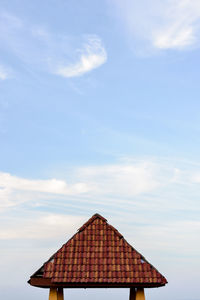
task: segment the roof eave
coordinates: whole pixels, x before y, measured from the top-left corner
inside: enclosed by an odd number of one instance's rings
[[[164,283],[106,283],[88,282],[83,283],[78,282],[64,283],[52,283],[51,279],[49,278],[41,278],[31,277],[28,283],[33,286],[43,288],[57,287],[70,288],[129,288],[133,287],[138,288],[156,288],[164,286],[168,282]]]

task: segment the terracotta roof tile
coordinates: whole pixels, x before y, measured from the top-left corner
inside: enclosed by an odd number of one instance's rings
[[[92,218],[89,219],[67,243],[63,245],[39,271],[41,277],[50,279],[52,283],[133,283],[152,284],[165,285],[167,281],[152,265],[148,263],[144,257],[132,247],[114,227],[108,224],[106,219],[96,213]],[[33,276],[37,277],[37,271]]]

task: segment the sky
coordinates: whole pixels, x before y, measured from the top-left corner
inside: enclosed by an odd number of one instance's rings
[[[199,68],[200,54],[200,2],[196,0],[106,0],[98,1],[46,0],[42,1],[18,0],[0,0],[0,254],[0,281],[2,297],[8,300],[39,299],[48,299],[48,291],[30,286],[26,282],[34,272],[95,213],[99,213],[121,232],[128,242],[146,257],[168,280],[168,284],[163,288],[145,290],[147,300],[199,300],[200,239],[200,155],[200,101]],[[65,298],[73,300],[81,297],[85,299],[128,299],[128,290],[124,289],[92,290],[65,290]]]

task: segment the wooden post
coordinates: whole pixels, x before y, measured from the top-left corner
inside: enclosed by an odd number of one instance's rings
[[[136,299],[135,296],[136,298],[136,293],[135,288],[130,288],[129,300],[135,300]]]
[[[63,289],[64,288],[58,288],[58,296],[57,300],[64,300]]]
[[[58,300],[58,297],[57,288],[50,288],[49,295],[49,300]]]
[[[145,300],[145,298],[144,289],[137,289],[136,294],[135,300]]]

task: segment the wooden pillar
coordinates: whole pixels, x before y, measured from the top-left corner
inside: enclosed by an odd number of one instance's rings
[[[144,289],[137,289],[136,294],[135,300],[145,300],[145,298]]]
[[[63,288],[58,288],[58,296],[57,300],[64,300],[63,292]]]
[[[130,288],[129,300],[135,300],[136,299],[135,296],[136,298],[136,293],[135,288]]]
[[[49,295],[49,300],[58,300],[58,297],[57,288],[50,288]]]

